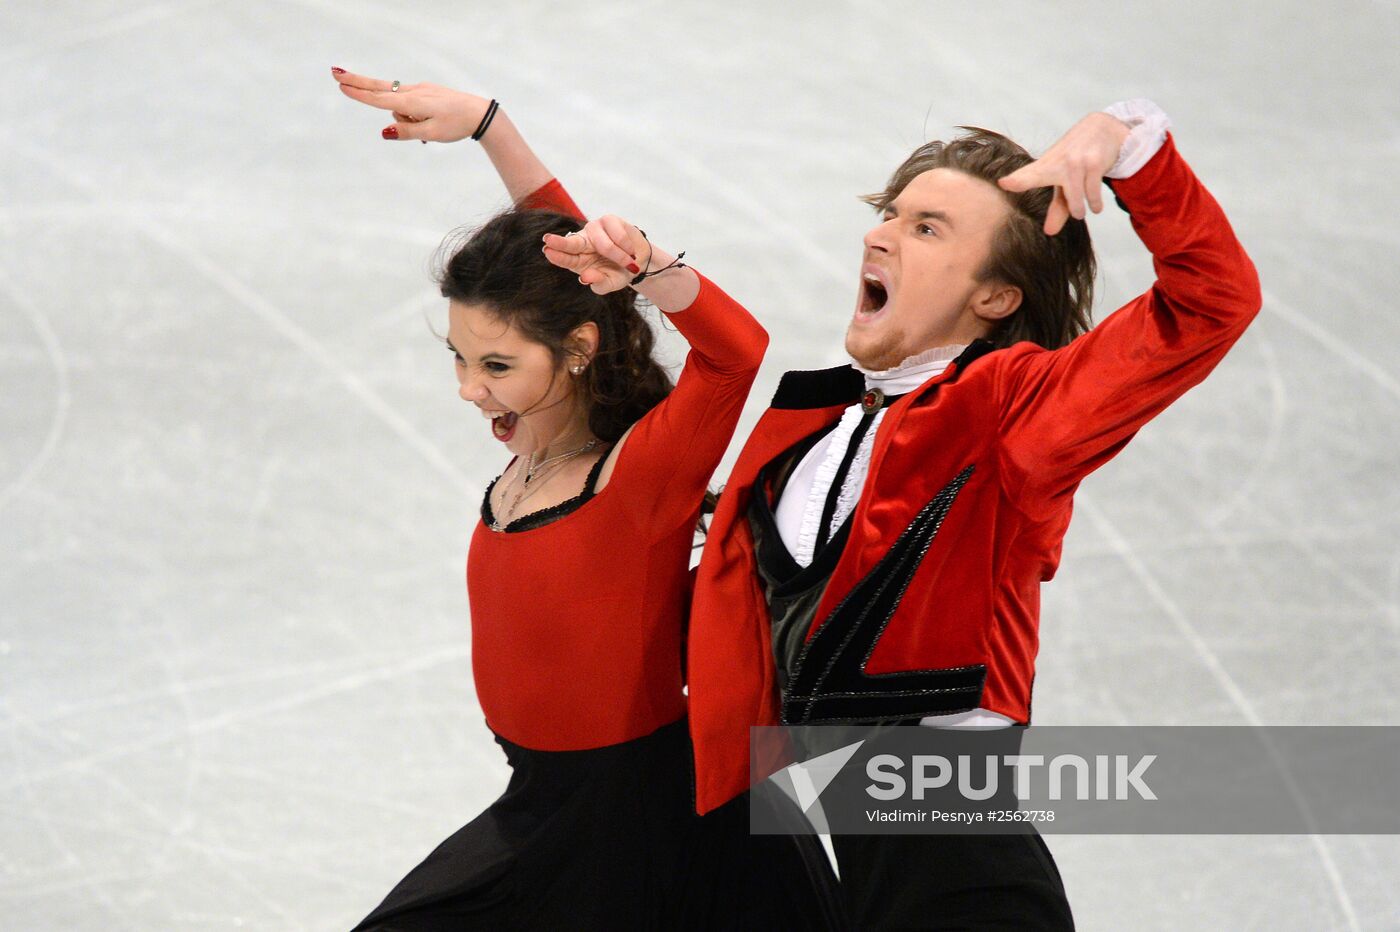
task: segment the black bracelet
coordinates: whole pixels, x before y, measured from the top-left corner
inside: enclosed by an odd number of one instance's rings
[[[661,268],[654,271],[644,271],[632,279],[630,284],[635,285],[648,278],[659,275],[669,270],[680,268],[685,268],[688,266],[681,261],[686,254],[683,250],[671,263]],[[650,257],[648,260],[648,269],[649,267]]]
[[[649,251],[645,269],[631,280],[629,284],[635,286],[647,278],[656,276],[666,271],[676,268],[686,268],[686,264],[680,261],[686,255],[683,250],[672,263],[658,270],[650,271],[650,262],[654,251],[651,247],[646,233],[641,228],[637,228],[639,232],[648,243]]]
[[[484,136],[496,113],[499,108],[499,104],[496,99],[492,99],[482,119],[470,138],[474,141],[478,141]]]
[[[648,246],[648,256],[642,271],[637,274],[628,284],[634,286],[644,280],[649,269],[651,259],[654,253],[654,249],[649,242],[649,238],[644,230],[638,227],[638,232],[642,235]]]

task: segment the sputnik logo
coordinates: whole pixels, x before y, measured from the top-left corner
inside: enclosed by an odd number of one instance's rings
[[[773,782],[798,805],[817,831],[823,833],[829,832],[829,826],[819,800],[820,796],[864,743],[863,739],[851,744],[808,760],[790,765],[772,777]]]

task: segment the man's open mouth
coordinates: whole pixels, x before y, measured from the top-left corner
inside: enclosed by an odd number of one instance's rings
[[[889,300],[889,287],[886,278],[871,266],[866,266],[862,271],[861,285],[857,309],[857,318],[874,316],[884,309]]]

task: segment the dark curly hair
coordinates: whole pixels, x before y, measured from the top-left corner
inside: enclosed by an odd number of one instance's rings
[[[450,238],[442,250],[452,254],[443,262],[440,253],[436,275],[443,296],[453,301],[484,306],[499,320],[512,325],[528,338],[549,349],[556,367],[579,348],[569,344],[569,333],[590,320],[599,328],[597,350],[590,364],[576,380],[577,391],[587,410],[590,430],[601,439],[615,442],[632,424],[668,395],[674,385],[666,370],[651,357],[656,337],[636,306],[636,295],[630,288],[599,296],[579,283],[575,275],[550,263],[541,252],[542,238],[547,233],[565,235],[581,227],[579,219],[551,211],[511,209],[501,213],[476,230]]]
[[[1048,349],[1060,348],[1090,328],[1096,262],[1086,222],[1070,217],[1056,236],[1045,236],[1043,226],[1055,189],[1042,186],[1019,194],[999,189],[1012,209],[993,241],[989,258],[977,277],[982,281],[995,280],[1021,288],[1023,303],[988,336],[999,348],[1027,340]],[[998,180],[1035,160],[1023,147],[997,132],[963,125],[964,134],[950,141],[933,141],[920,146],[896,169],[883,191],[861,199],[882,212],[916,176],[936,168],[948,168],[985,180],[995,186]]]

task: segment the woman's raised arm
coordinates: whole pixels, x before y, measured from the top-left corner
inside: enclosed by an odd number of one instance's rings
[[[602,295],[631,286],[665,313],[692,347],[673,391],[629,428],[617,442],[599,474],[596,488],[604,488],[615,475],[631,474],[630,481],[649,490],[630,503],[638,525],[661,535],[686,522],[693,526],[704,490],[728,445],[768,344],[767,332],[741,305],[670,253],[654,248],[638,228],[616,216],[606,215],[589,222],[582,230],[568,236],[544,235],[544,254],[551,263],[576,274],[581,284]]]
[[[366,105],[391,112],[395,122],[381,130],[381,135],[388,140],[416,140],[447,143],[476,136],[490,159],[513,201],[519,203],[538,192],[553,180],[553,176],[531,149],[504,110],[498,106],[486,121],[493,101],[476,95],[429,83],[406,84],[368,77],[333,67],[332,74],[345,95]],[[577,214],[576,208],[568,212]]]
[[[570,270],[579,276],[579,281],[598,294],[606,294],[630,285],[661,310],[668,313],[680,312],[693,303],[701,289],[699,277],[675,256],[653,246],[637,227],[614,215],[605,215],[587,223],[578,233],[567,236],[549,234],[544,237],[544,253],[552,264]],[[667,269],[673,274],[660,274]]]

